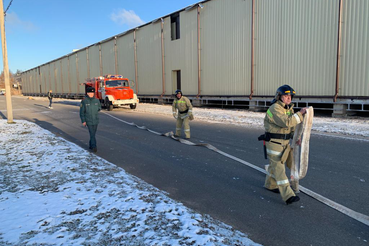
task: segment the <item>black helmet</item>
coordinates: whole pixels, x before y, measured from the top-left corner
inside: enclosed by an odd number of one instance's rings
[[[274,104],[276,101],[281,100],[281,95],[291,95],[291,98],[292,100],[295,94],[295,92],[293,88],[288,85],[283,85],[278,88],[276,92],[275,97],[271,103],[272,104]]]
[[[178,88],[175,92],[175,96],[180,93],[182,95],[183,95],[181,90],[179,89]]]

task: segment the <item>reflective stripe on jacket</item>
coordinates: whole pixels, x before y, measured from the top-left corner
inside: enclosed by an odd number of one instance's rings
[[[187,110],[189,111],[187,112],[192,112],[192,105],[190,101],[187,97],[183,96],[180,99],[176,98],[174,100],[172,105],[172,109],[173,113],[176,113],[178,109],[179,112],[177,113],[183,112]]]
[[[280,101],[275,102],[267,111],[266,115],[264,119],[264,126],[266,132],[282,134],[286,134],[293,133],[296,125],[302,122],[303,118],[300,112],[294,113],[293,106],[293,103],[290,107],[286,107],[284,103]]]

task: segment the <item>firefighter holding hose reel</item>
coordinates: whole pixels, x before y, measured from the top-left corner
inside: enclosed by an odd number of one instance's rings
[[[290,141],[293,137],[296,125],[300,124],[303,121],[307,108],[303,108],[298,112],[294,113],[292,101],[295,91],[288,85],[283,85],[277,89],[274,100],[272,102],[270,107],[267,111],[266,115],[264,119],[265,134],[261,135],[258,140],[264,140],[264,151],[265,157],[269,157],[270,163],[267,168],[267,174],[264,186],[267,189],[275,193],[279,193],[287,205],[299,201],[300,199],[294,192],[291,187],[285,171],[285,163],[290,170],[294,164],[293,161],[293,150],[291,152]],[[302,139],[298,139],[296,143],[298,146]]]

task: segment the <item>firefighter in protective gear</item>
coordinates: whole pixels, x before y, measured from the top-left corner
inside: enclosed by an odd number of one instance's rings
[[[264,187],[273,192],[280,194],[287,205],[300,200],[295,194],[291,187],[285,171],[285,163],[291,170],[293,163],[293,154],[289,143],[293,136],[296,125],[300,124],[303,120],[303,116],[306,112],[306,108],[303,108],[298,112],[294,114],[293,105],[291,101],[296,92],[288,85],[283,85],[277,89],[276,94],[271,106],[268,110],[264,119],[265,135],[265,142],[267,155],[270,161],[270,165],[268,167],[265,183]],[[300,140],[296,143],[300,145]]]
[[[47,108],[52,109],[52,103],[53,95],[52,90],[50,90],[47,95],[47,96],[49,100],[49,107]]]
[[[181,90],[176,90],[175,95],[176,98],[174,100],[172,106],[173,117],[177,120],[176,123],[176,131],[175,135],[176,137],[180,137],[181,133],[182,125],[184,125],[184,128],[185,138],[188,139],[190,138],[190,128],[189,121],[194,119],[193,118],[192,109],[192,105],[189,99],[183,95]]]

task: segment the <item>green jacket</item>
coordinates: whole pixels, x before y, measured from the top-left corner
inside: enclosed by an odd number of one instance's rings
[[[87,96],[81,101],[80,108],[80,116],[82,123],[86,122],[88,126],[89,125],[98,125],[99,122],[98,113],[101,109],[101,105],[99,100],[95,97],[91,98]]]
[[[50,92],[48,92],[47,96],[49,100],[53,98],[53,94]]]
[[[187,110],[189,114],[192,114],[192,105],[190,101],[187,97],[183,96],[180,99],[176,98],[174,100],[172,105],[172,109],[173,113],[177,113],[177,110],[179,111],[178,113],[183,112]]]
[[[300,112],[294,113],[293,106],[295,105],[286,106],[282,101],[278,101],[272,105],[267,111],[266,115],[264,119],[264,123],[265,131],[270,133],[287,134],[294,133],[295,127],[297,125],[303,121],[303,117]]]

